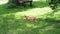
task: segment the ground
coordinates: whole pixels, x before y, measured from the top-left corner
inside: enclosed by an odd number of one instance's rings
[[[33,7],[29,7],[29,6],[25,8],[23,7],[14,8],[10,9],[7,9],[5,4],[1,5],[0,6],[0,34],[60,34],[60,10],[59,9],[55,10],[53,10],[49,7],[48,3],[47,3],[44,1],[35,1],[37,2],[33,2]],[[24,19],[25,14],[26,15],[31,16],[35,16],[36,18],[36,22],[28,21]]]

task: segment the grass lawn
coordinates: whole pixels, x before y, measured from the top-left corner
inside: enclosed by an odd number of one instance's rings
[[[43,1],[36,1],[38,2],[33,2],[33,7],[29,7],[29,6],[25,8],[24,7],[20,7],[9,9],[5,8],[8,6],[4,5],[0,5],[0,34],[60,34],[60,10],[55,10],[57,11],[52,10],[48,5],[49,4]],[[31,16],[35,16],[37,18],[36,21],[37,22],[28,21],[24,19],[25,14],[26,15]]]

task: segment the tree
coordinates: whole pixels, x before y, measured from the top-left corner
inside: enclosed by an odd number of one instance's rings
[[[60,3],[60,0],[50,0],[49,4],[52,9],[56,9],[58,4]]]
[[[8,0],[10,1],[6,4],[8,4],[8,8],[11,8],[15,7],[20,6],[21,3],[18,1],[23,1],[22,5],[23,5],[24,7],[26,2],[30,2],[30,6],[32,6],[32,0],[27,0],[29,1],[25,0],[26,1],[22,0]]]

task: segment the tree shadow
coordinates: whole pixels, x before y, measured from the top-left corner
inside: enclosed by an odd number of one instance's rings
[[[49,22],[60,23],[60,20],[57,20],[53,18],[46,18],[45,21]]]
[[[33,6],[31,8],[28,4],[26,7],[21,6],[17,6],[13,8],[5,8],[9,5],[5,4],[6,5],[0,5],[1,6],[0,9],[0,16],[2,14],[6,14],[19,12],[25,11],[29,9],[38,8],[42,8],[48,6],[46,2],[36,1],[34,3],[33,1]]]
[[[60,29],[51,29],[53,30],[48,30],[43,33],[44,34],[59,34],[60,33]]]

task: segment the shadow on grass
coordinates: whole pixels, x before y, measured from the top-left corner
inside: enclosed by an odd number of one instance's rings
[[[49,22],[60,23],[60,20],[57,20],[53,18],[46,18],[45,21]]]
[[[29,9],[38,8],[42,8],[48,6],[46,2],[36,1],[37,2],[33,2],[33,6],[31,7],[27,5],[26,7],[18,6],[20,7],[12,8],[7,8],[9,9],[5,8],[9,5],[0,5],[0,16],[2,14],[6,14],[19,12],[25,11]]]
[[[60,29],[52,29],[54,30],[49,30],[44,32],[43,34],[59,34],[60,32],[59,33]]]

